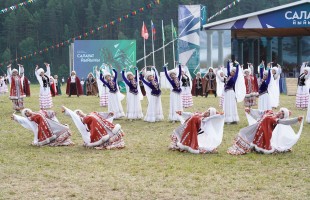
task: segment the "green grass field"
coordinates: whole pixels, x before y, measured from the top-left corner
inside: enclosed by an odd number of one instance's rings
[[[169,123],[167,119],[169,108],[169,92],[165,90],[162,99],[165,121],[157,123],[150,123],[142,121],[135,121],[131,122],[125,119],[115,120],[115,122],[120,123],[125,133],[126,148],[121,150],[95,150],[82,147],[82,138],[70,118],[62,114],[60,106],[64,105],[71,109],[81,109],[86,112],[95,111],[107,111],[107,108],[99,107],[99,98],[83,96],[78,98],[74,96],[70,98],[64,95],[53,98],[54,108],[60,122],[69,124],[73,134],[72,139],[76,146],[64,147],[34,147],[29,145],[33,139],[33,133],[21,127],[18,123],[11,121],[12,105],[6,96],[0,96],[1,119],[0,126],[0,199],[282,199],[309,199],[310,195],[310,125],[306,124],[300,139],[291,153],[270,155],[252,153],[242,156],[231,156],[226,153],[227,148],[232,144],[233,139],[241,128],[246,126],[247,122],[243,110],[243,104],[238,104],[240,121],[237,125],[225,125],[223,142],[218,149],[218,154],[212,154],[196,155],[168,150],[172,130],[177,127],[180,123]],[[203,111],[210,106],[218,107],[218,99],[211,95],[207,98],[194,97],[194,107],[185,111]],[[281,95],[281,106],[286,107],[292,110],[293,116],[306,115],[306,111],[295,110],[295,97]],[[32,85],[32,96],[25,99],[25,106],[35,111],[39,109],[38,95],[40,90],[37,85]],[[144,112],[146,109],[146,98],[143,102]],[[122,103],[126,111],[126,99]]]

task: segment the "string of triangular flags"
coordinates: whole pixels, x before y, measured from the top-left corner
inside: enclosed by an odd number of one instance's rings
[[[1,9],[0,14],[3,14],[8,12],[11,11],[15,10],[19,8],[24,7],[30,4],[35,2],[36,1],[38,0],[27,0],[29,1],[25,1],[11,6],[3,9]]]
[[[111,26],[113,26],[117,24],[122,22],[122,21],[127,19],[132,16],[136,16],[139,13],[141,13],[148,9],[150,9],[156,5],[160,4],[160,0],[152,0],[151,2],[140,8],[136,10],[134,10],[127,14],[117,18],[114,20],[101,26],[94,28],[90,28],[90,30],[89,31],[77,36],[73,37],[69,39],[58,43],[49,47],[40,50],[34,51],[34,52],[27,55],[21,56],[15,59],[10,60],[0,63],[0,67],[4,65],[6,65],[15,61],[15,62],[27,59],[37,55],[41,55],[46,52],[47,52],[52,49],[62,47],[66,45],[69,45],[70,43],[80,39],[85,38],[89,35],[102,30],[106,29]]]
[[[207,19],[207,23],[208,22],[211,20],[215,17],[221,14],[225,11],[235,6],[235,5],[241,1],[242,0],[236,0],[234,1],[230,4],[223,8],[219,11]]]

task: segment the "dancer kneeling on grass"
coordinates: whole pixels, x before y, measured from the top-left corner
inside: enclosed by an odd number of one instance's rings
[[[121,128],[120,124],[112,124],[113,118],[113,113],[93,112],[88,114],[84,114],[81,110],[77,110],[73,111],[63,106],[62,108],[64,113],[69,116],[70,116],[73,121],[81,134],[84,142],[84,146],[89,147],[94,147],[97,149],[110,149],[123,148],[125,147],[125,143],[123,139],[124,133]]]
[[[140,74],[140,80],[142,80],[144,84],[148,101],[148,105],[146,114],[144,118],[144,121],[153,122],[160,121],[164,119],[162,108],[161,97],[161,92],[159,83],[158,79],[158,75],[157,71],[155,67],[151,67],[153,68],[151,69],[155,71],[146,71],[144,76],[144,78],[142,74]]]
[[[234,155],[240,155],[248,153],[252,150],[266,154],[281,152],[285,152],[290,151],[293,145],[296,144],[299,138],[302,131],[303,123],[303,118],[302,116],[290,119],[289,120],[290,111],[285,108],[281,108],[279,112],[275,113],[272,110],[262,111],[246,108],[245,110],[247,114],[249,125],[239,131],[238,135],[235,140],[233,146],[228,149],[227,153]],[[298,122],[298,120],[301,124],[298,133],[296,134],[290,125]]]
[[[197,154],[200,153],[217,153],[217,147],[221,144],[223,136],[224,119],[224,115],[217,112],[215,108],[210,107],[206,112],[202,113],[193,113],[195,114],[179,111],[178,113],[181,121],[181,125],[173,131],[171,138],[171,143],[169,148],[172,150],[188,151],[188,152]]]
[[[179,121],[178,113],[177,115],[176,111],[183,111],[183,108],[181,96],[181,92],[182,90],[180,86],[181,74],[181,65],[179,65],[177,74],[176,69],[173,69],[168,72],[167,67],[168,66],[164,66],[164,69],[166,77],[170,84],[170,102],[169,119],[171,122]]]
[[[142,108],[141,105],[141,101],[143,98],[143,96],[140,89],[138,78],[138,70],[136,67],[134,76],[132,72],[128,71],[125,76],[125,70],[122,71],[122,76],[124,81],[126,85],[127,97],[127,108],[126,117],[131,120],[135,119],[139,119],[143,118]]]
[[[68,126],[60,124],[57,119],[54,111],[48,110],[50,111],[45,111],[33,112],[29,109],[22,109],[22,115],[24,116],[20,116],[13,114],[11,118],[22,125],[26,129],[33,131],[34,135],[34,140],[32,145],[37,146],[45,146],[43,145],[52,146],[69,146],[75,144],[70,140],[71,133]]]

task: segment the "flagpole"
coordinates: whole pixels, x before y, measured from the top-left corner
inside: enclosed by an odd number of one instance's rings
[[[155,55],[154,48],[154,38],[153,27],[154,29],[153,25],[154,27],[152,20],[151,21],[151,25],[152,39],[152,45],[153,59],[153,66],[155,66],[155,56],[154,53]]]
[[[146,52],[145,41],[145,37],[143,37],[144,39],[144,64],[146,68]],[[144,26],[144,21],[143,23],[143,28]]]
[[[162,32],[163,38],[163,52],[164,66],[166,64],[165,55],[165,43],[164,45],[165,40],[164,36],[164,32],[163,19],[162,22],[162,30],[163,34]]]
[[[172,32],[174,32],[173,28],[174,30],[173,19],[171,19],[171,37],[172,35],[171,39],[172,37],[173,47],[173,54],[174,68],[176,67],[175,64],[176,60],[175,59],[175,53],[174,38],[174,33]]]

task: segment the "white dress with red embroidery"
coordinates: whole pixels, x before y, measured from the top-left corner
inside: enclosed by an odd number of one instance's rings
[[[32,145],[38,146],[42,146],[46,145],[51,146],[64,146],[73,145],[74,143],[70,140],[71,133],[68,126],[63,125],[58,122],[48,118],[49,117],[53,116],[55,115],[51,113],[37,112],[39,113],[35,113],[30,117],[28,118],[20,116],[14,114],[14,120],[21,124],[23,127],[34,132],[34,139]]]
[[[173,150],[188,151],[188,152],[197,154],[200,153],[213,153],[217,152],[217,147],[221,144],[223,136],[224,120],[224,115],[217,114],[209,117],[205,118],[199,113],[194,114],[183,112],[182,116],[180,116],[181,125],[173,131],[171,138],[170,149]]]
[[[247,107],[251,107],[256,105],[256,98],[258,95],[258,83],[256,77],[252,75],[247,75],[249,76],[244,76],[244,78],[246,89],[246,95],[244,101],[244,106]]]
[[[125,143],[123,139],[124,133],[122,130],[120,125],[118,124],[115,125],[112,123],[113,119],[108,113],[96,112],[92,112],[81,119],[76,113],[69,109],[65,107],[65,114],[71,117],[71,118],[80,132],[84,142],[84,146],[89,147],[94,147],[97,149],[110,149],[123,148],[125,147]]]
[[[238,134],[232,147],[228,149],[227,153],[234,155],[242,155],[247,153],[253,150],[267,154],[278,152],[286,152],[290,150],[294,144],[296,144],[301,135],[303,124],[302,120],[298,133],[296,134],[290,125],[298,122],[298,118],[286,119],[281,119],[277,118],[273,111],[269,110],[263,112],[258,110],[251,109],[250,113],[248,116],[249,126],[246,127],[240,130]]]
[[[10,100],[12,100],[14,110],[18,111],[24,108],[24,103],[23,98],[27,97],[23,90],[21,79],[19,75],[12,76],[11,68],[9,68],[7,69],[8,79],[11,85],[10,88]]]

